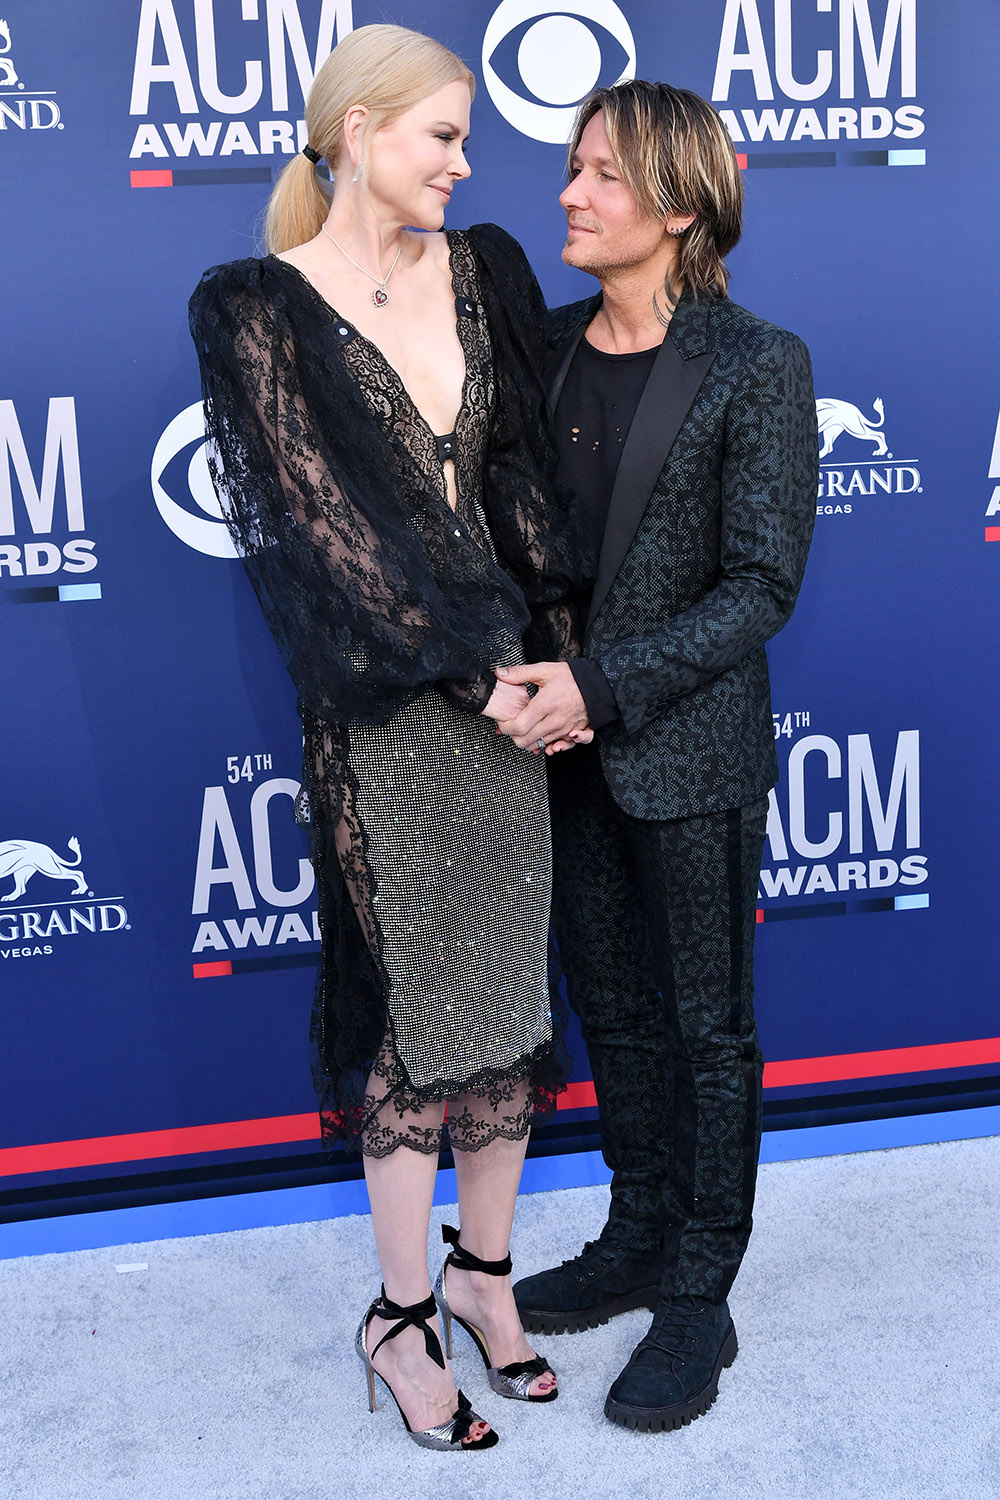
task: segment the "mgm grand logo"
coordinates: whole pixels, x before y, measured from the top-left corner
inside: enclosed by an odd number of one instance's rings
[[[0,959],[51,955],[53,938],[75,936],[82,933],[101,934],[129,930],[128,914],[121,897],[95,897],[82,868],[82,853],[77,837],[66,841],[70,856],[66,858],[44,843],[19,839],[0,841],[0,879],[11,879],[14,885],[0,897]],[[69,883],[73,887],[67,899],[49,900],[60,888],[49,882]],[[30,881],[35,901],[24,901]]]
[[[885,431],[885,412],[882,398],[873,399],[871,418],[857,405],[838,398],[823,398],[816,401],[820,446],[820,475],[817,515],[852,514],[856,498],[879,495],[908,495],[922,492],[919,460],[912,458],[898,459],[890,448]],[[837,458],[831,458],[836,444],[838,448]]]
[[[6,20],[0,18],[0,129],[31,130],[62,129],[60,110],[53,90],[28,90],[20,77],[12,52],[13,48],[10,26]]]

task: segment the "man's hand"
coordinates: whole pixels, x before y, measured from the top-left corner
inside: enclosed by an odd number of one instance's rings
[[[563,744],[586,743],[592,738],[585,703],[566,662],[529,664],[508,668],[498,667],[495,672],[502,684],[521,687],[532,682],[538,686],[538,691],[525,707],[514,716],[497,720],[501,732],[508,734],[520,748],[537,751],[542,748],[537,741],[544,740],[546,747],[563,748]]]

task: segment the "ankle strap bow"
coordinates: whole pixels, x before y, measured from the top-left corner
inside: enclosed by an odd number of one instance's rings
[[[491,1261],[483,1260],[464,1249],[460,1244],[459,1231],[448,1225],[442,1225],[442,1238],[445,1243],[454,1247],[448,1257],[446,1263],[458,1269],[477,1272],[497,1277],[511,1274],[512,1262],[509,1253],[501,1260]]]
[[[387,1321],[398,1320],[395,1327],[391,1328],[377,1343],[371,1353],[372,1359],[383,1344],[401,1333],[405,1327],[412,1326],[423,1332],[427,1355],[442,1369],[446,1367],[440,1343],[435,1333],[428,1325],[428,1320],[436,1314],[436,1304],[433,1294],[423,1301],[406,1307],[401,1306],[388,1299],[383,1284],[379,1299],[372,1304],[371,1315]]]

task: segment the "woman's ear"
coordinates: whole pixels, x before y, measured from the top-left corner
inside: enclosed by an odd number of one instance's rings
[[[370,116],[369,110],[364,105],[352,105],[345,114],[343,129],[344,144],[347,157],[355,171],[362,166],[363,162],[367,128]]]

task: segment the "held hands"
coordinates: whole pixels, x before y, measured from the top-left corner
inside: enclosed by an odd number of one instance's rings
[[[502,680],[497,682],[486,705],[482,711],[484,715],[500,723],[514,720],[527,706],[531,700],[526,688]]]
[[[591,742],[594,732],[589,726],[585,703],[569,667],[564,661],[497,668],[498,686],[484,711],[497,719],[500,732],[507,734],[521,748],[537,753],[542,747],[538,742],[544,740],[546,753],[550,754]],[[502,688],[524,694],[526,701],[512,713],[503,715],[492,711]],[[538,691],[529,699],[524,689],[528,683],[537,685]]]

